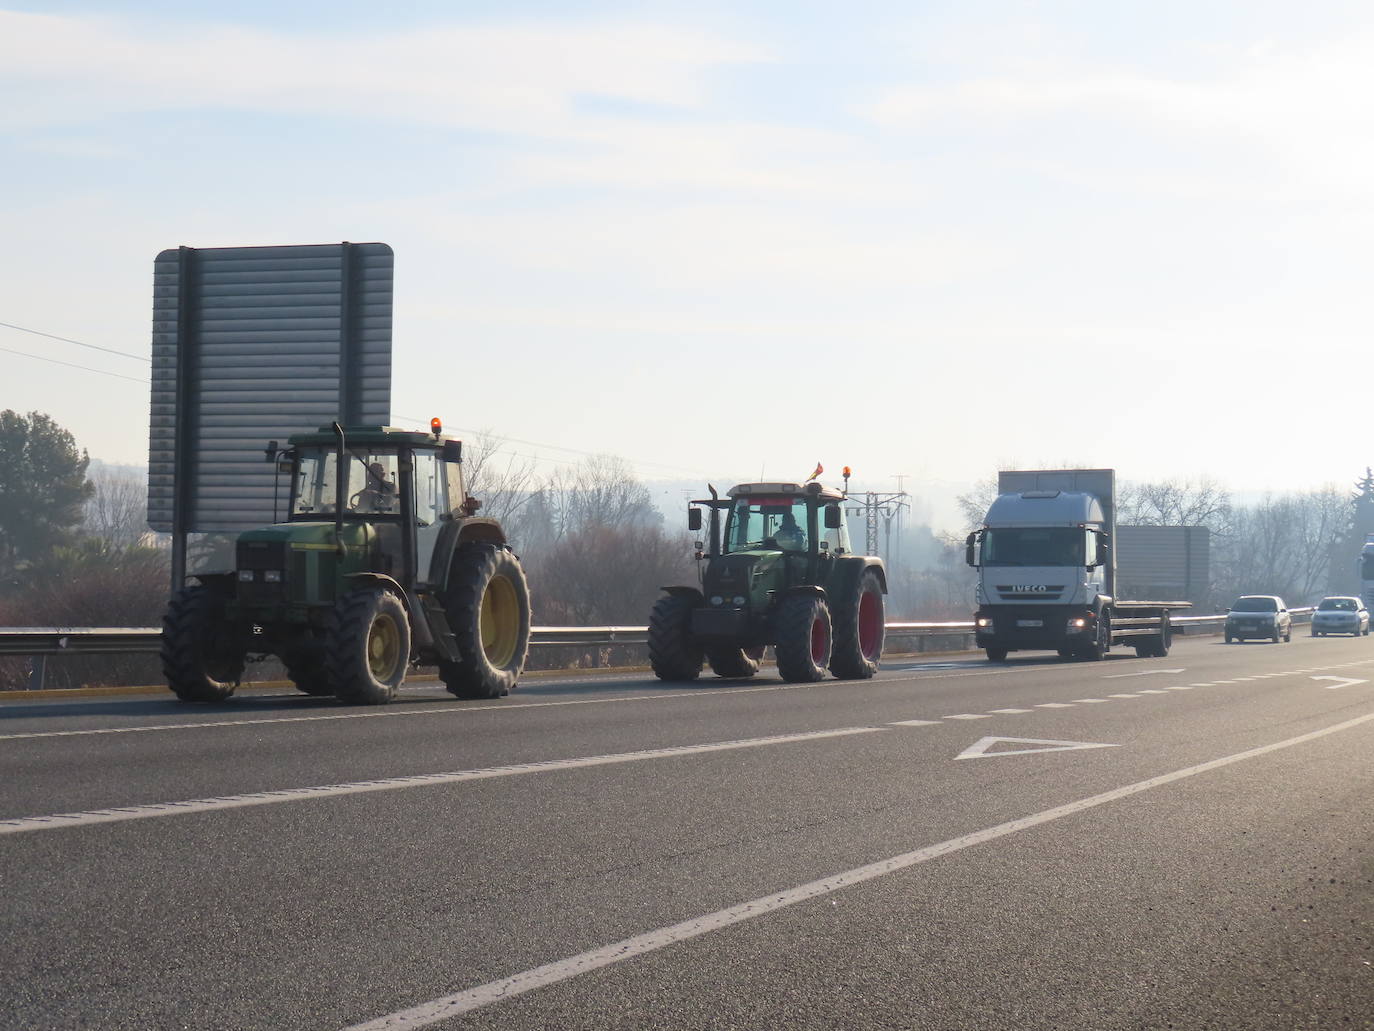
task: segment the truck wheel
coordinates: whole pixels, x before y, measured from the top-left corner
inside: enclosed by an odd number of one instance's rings
[[[748,649],[736,647],[737,648],[710,649],[706,650],[706,658],[712,670],[717,676],[725,678],[744,678],[751,677],[758,671],[764,648],[752,648]]]
[[[831,658],[833,641],[831,613],[824,599],[814,595],[793,595],[785,598],[779,607],[776,618],[776,641],[774,647],[779,674],[786,682],[814,682],[822,679]]]
[[[457,644],[459,660],[438,662],[439,675],[452,695],[466,699],[500,698],[515,689],[528,654],[531,618],[528,583],[518,558],[507,548],[485,543],[469,543],[460,547],[452,566],[444,599],[447,618]]]
[[[1008,653],[1008,649],[999,647],[987,647],[985,651],[988,660],[994,662],[1001,662],[1006,660]]]
[[[1085,646],[1080,654],[1083,658],[1093,661],[1101,661],[1106,657],[1110,646],[1110,619],[1108,613],[1104,610],[1098,620],[1097,629],[1094,640]]]
[[[1057,656],[1062,659],[1070,659],[1074,657],[1075,653],[1073,648],[1067,646],[1056,648]]]
[[[375,586],[365,586],[349,591],[336,604],[326,643],[326,668],[339,700],[353,704],[384,704],[393,698],[409,666],[411,636],[409,620],[404,603],[391,589]]]
[[[1138,657],[1167,657],[1170,649],[1172,636],[1170,619],[1168,613],[1161,613],[1161,631],[1159,635],[1144,638],[1144,643],[1136,645],[1135,649]]]
[[[284,649],[280,656],[289,678],[300,691],[308,695],[319,697],[331,696],[335,693],[326,666],[322,647],[316,646]]]
[[[836,606],[832,611],[834,637],[830,668],[833,675],[840,679],[869,679],[878,671],[885,635],[884,602],[881,582],[876,572],[870,569],[864,571],[858,581],[855,596],[843,601],[836,599]]]
[[[700,674],[704,658],[702,649],[692,641],[690,633],[691,612],[698,606],[692,597],[670,594],[659,598],[653,606],[648,629],[648,649],[651,665],[655,676],[664,681],[694,681]]]
[[[239,684],[245,665],[245,652],[237,635],[226,620],[227,596],[222,590],[205,584],[196,584],[177,591],[170,600],[164,616],[160,650],[162,668],[169,687],[180,700],[188,702],[217,702],[229,698]]]

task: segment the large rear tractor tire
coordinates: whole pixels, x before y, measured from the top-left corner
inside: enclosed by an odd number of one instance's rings
[[[813,682],[822,680],[832,657],[833,631],[830,611],[825,599],[815,595],[790,595],[781,602],[776,619],[776,641],[774,646],[779,674],[786,682]]]
[[[670,594],[659,598],[655,603],[651,612],[648,633],[648,649],[651,666],[656,677],[661,680],[674,682],[693,681],[699,677],[704,659],[703,650],[692,641],[690,633],[691,612],[698,606],[691,596]],[[732,674],[719,673],[723,676]]]
[[[338,600],[326,643],[326,669],[338,699],[349,704],[379,705],[391,701],[405,676],[410,661],[411,629],[404,602],[390,589],[378,585],[354,588]]]
[[[160,653],[163,671],[169,687],[181,701],[207,703],[223,701],[233,694],[240,681],[245,665],[245,652],[240,637],[226,620],[227,596],[223,591],[211,585],[198,584],[185,587],[173,595],[164,614]]]
[[[715,648],[706,650],[706,658],[713,672],[718,676],[724,678],[750,678],[758,671],[764,648],[736,648]]]
[[[877,573],[869,568],[860,576],[853,596],[843,600],[836,598],[832,611],[834,638],[829,669],[838,679],[869,679],[878,671],[885,635],[884,600],[881,581]]]
[[[438,667],[441,678],[452,695],[466,699],[489,699],[503,697],[515,689],[528,655],[531,620],[529,587],[519,559],[509,548],[487,543],[469,543],[462,546],[455,556],[444,598],[446,613],[460,656],[456,662],[440,661]]]

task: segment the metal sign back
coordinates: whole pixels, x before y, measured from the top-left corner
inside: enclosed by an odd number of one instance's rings
[[[149,526],[182,539],[187,532],[236,532],[269,523],[273,520],[275,465],[264,458],[267,443],[338,420],[344,423],[382,425],[390,423],[393,251],[384,243],[346,243],[322,245],[165,250],[155,259],[148,500]]]

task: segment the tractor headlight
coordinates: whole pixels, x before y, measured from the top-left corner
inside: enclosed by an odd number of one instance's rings
[[[252,582],[255,577],[254,571],[249,569],[238,570],[238,575],[237,577],[240,582]]]
[[[268,583],[281,583],[283,580],[283,570],[272,569],[264,571],[263,576],[264,581]]]
[[[743,607],[747,599],[743,596],[737,595],[732,598],[732,604],[737,607]]]
[[[713,596],[708,600],[712,606],[719,606],[723,604],[723,597],[716,595],[718,596]]]

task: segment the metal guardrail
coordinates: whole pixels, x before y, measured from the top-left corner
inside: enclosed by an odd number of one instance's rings
[[[0,656],[21,656],[84,654],[145,654],[158,652],[161,628],[18,627],[0,629]],[[646,644],[648,628],[640,626],[615,626],[573,627],[532,627],[530,643],[533,647]],[[942,622],[890,622],[886,624],[887,635],[895,638],[972,634],[975,628],[972,620]],[[1226,614],[1175,617],[1170,621],[1176,632],[1221,629]],[[1313,609],[1309,607],[1289,609],[1296,622],[1307,622]]]

